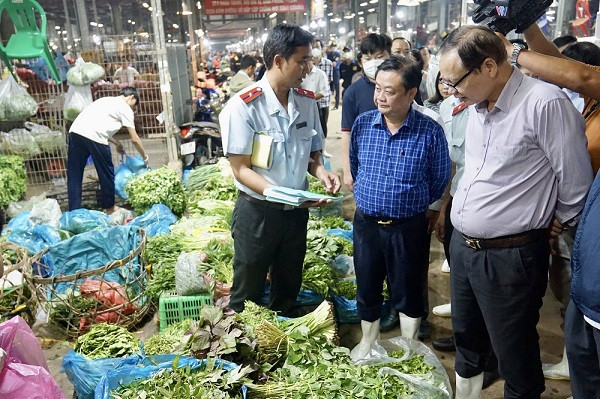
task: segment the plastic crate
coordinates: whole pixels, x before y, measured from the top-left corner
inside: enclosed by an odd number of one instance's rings
[[[159,312],[160,332],[169,325],[187,319],[199,320],[201,312],[201,308],[205,305],[212,305],[212,300],[209,294],[201,294],[193,296],[178,296],[176,292],[172,291],[162,293],[159,299]]]

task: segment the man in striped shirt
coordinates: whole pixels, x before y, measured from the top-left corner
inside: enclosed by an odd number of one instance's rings
[[[423,312],[423,290],[426,283],[426,275],[423,270],[428,267],[428,224],[425,213],[431,203],[440,198],[450,177],[451,164],[444,132],[441,126],[431,118],[415,110],[412,105],[421,77],[418,65],[403,57],[391,57],[380,65],[377,72],[374,99],[377,109],[363,113],[356,119],[352,127],[350,149],[350,171],[355,182],[354,191],[357,208],[354,220],[354,259],[357,281],[357,302],[363,335],[360,343],[352,350],[351,357],[356,360],[366,356],[379,331],[382,299],[383,281],[387,278],[392,306],[399,313],[401,334],[405,337],[416,338]]]

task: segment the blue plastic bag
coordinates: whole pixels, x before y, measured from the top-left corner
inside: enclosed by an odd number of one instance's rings
[[[104,228],[109,227],[108,215],[100,211],[84,209],[75,210],[63,213],[60,219],[60,229],[68,231],[74,234],[80,234],[98,227]]]
[[[108,371],[115,370],[127,366],[133,367],[137,364],[142,362],[143,358],[139,355],[133,355],[128,357],[122,358],[89,359],[72,350],[67,353],[63,359],[61,371],[65,372],[69,380],[72,384],[79,399],[93,399],[96,387]]]
[[[78,271],[92,270],[124,258],[138,246],[138,228],[130,226],[116,226],[106,229],[96,229],[83,233],[51,246],[48,251],[49,261],[53,265],[52,276],[69,275],[74,274]],[[103,280],[123,284],[127,281],[133,281],[134,276],[126,275],[131,268],[116,268],[104,273]],[[64,293],[73,283],[61,283],[56,285],[55,292]],[[135,259],[130,273],[139,274],[139,265]],[[130,283],[130,287],[142,289]]]
[[[140,155],[136,155],[138,156],[126,156],[125,163],[128,168],[131,172],[135,174],[146,168],[146,165],[143,159]]]
[[[32,255],[37,253],[61,241],[60,234],[52,226],[46,225],[35,225],[27,227],[27,229],[15,228],[8,233],[7,240],[8,241],[23,247]]]
[[[318,305],[322,303],[325,298],[316,292],[311,290],[301,290],[298,295],[295,306],[307,306]],[[270,284],[266,284],[264,288],[262,297],[259,300],[258,304],[263,306],[267,306],[269,302],[270,292]]]
[[[357,301],[348,299],[343,296],[333,296],[332,299],[334,306],[336,317],[341,324],[356,324],[360,322],[360,319],[358,315],[357,305]]]
[[[34,225],[29,220],[30,211],[23,211],[14,218],[9,221],[6,228],[6,231],[13,230],[28,230]]]
[[[95,390],[94,399],[110,399],[110,391],[116,389],[123,385],[127,385],[138,379],[146,379],[162,369],[172,369],[176,355],[161,355],[163,362],[159,364],[155,364],[155,359],[149,358],[136,366],[128,365],[107,371],[98,384]],[[181,356],[177,359],[176,366],[177,368],[189,367],[193,370],[203,367],[207,361],[185,356]],[[220,366],[225,370],[229,371],[234,369],[238,366],[233,363],[221,360],[215,360],[215,364]],[[144,367],[140,367],[143,363]]]
[[[177,218],[165,204],[155,204],[147,211],[142,215],[137,217],[129,223],[130,226],[134,226],[145,230],[148,236],[152,237],[158,234],[163,234],[161,233],[169,234],[170,232],[169,226],[177,222]]]
[[[328,230],[328,235],[337,236],[341,237],[348,240],[348,241],[353,242],[353,227],[351,223],[347,221],[345,222],[349,229],[336,228]]]
[[[124,199],[127,199],[127,195],[125,191],[125,186],[134,175],[125,163],[121,163],[115,170],[115,190],[118,196]]]

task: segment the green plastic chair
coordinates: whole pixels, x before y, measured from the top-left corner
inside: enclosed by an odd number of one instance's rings
[[[0,0],[0,17],[4,11],[6,11],[15,27],[15,33],[11,35],[6,46],[2,45],[0,40],[0,57],[15,79],[17,79],[9,59],[31,59],[40,57],[44,59],[53,77],[57,82],[61,81],[59,74],[52,57],[48,44],[48,40],[46,36],[46,16],[44,11],[40,4],[33,0]],[[38,27],[35,16],[36,9],[40,13],[41,27]]]

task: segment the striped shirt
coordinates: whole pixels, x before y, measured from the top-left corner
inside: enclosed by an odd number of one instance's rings
[[[451,163],[448,152],[448,147],[443,128],[434,120],[411,107],[408,116],[398,131],[392,135],[385,124],[381,113],[377,110],[369,111],[362,114],[354,122],[351,133],[350,160],[351,173],[355,181],[354,196],[358,207],[366,215],[385,218],[407,218],[425,211],[430,204],[441,197],[449,180],[451,172]]]
[[[323,71],[324,71],[327,76],[327,83],[330,84],[333,80],[333,66],[332,62],[325,57],[322,57],[320,63],[314,65],[316,66]],[[331,100],[331,90],[329,93],[319,100],[317,100],[317,105],[318,103],[319,108],[325,108],[330,106]]]

